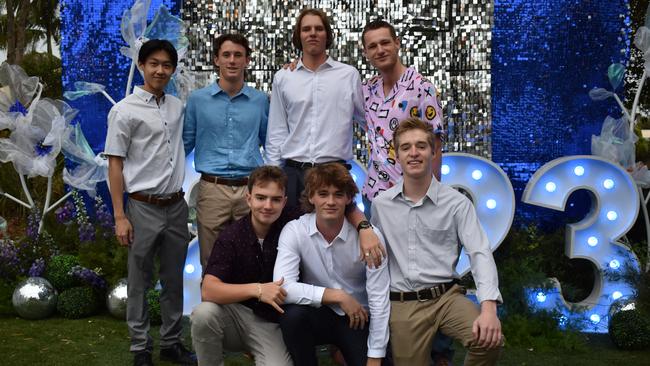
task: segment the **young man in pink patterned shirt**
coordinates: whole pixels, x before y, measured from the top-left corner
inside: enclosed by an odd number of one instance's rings
[[[368,138],[370,145],[370,164],[366,181],[362,191],[367,216],[370,211],[369,206],[376,195],[394,185],[402,177],[402,170],[396,160],[393,142],[393,132],[402,120],[409,117],[416,117],[432,125],[436,134],[435,153],[433,164],[434,176],[440,181],[440,173],[442,149],[442,137],[444,130],[441,107],[436,90],[432,83],[411,67],[404,66],[399,57],[400,41],[393,26],[382,20],[375,20],[365,26],[362,35],[363,53],[371,63],[380,73],[363,84],[365,104],[365,115],[368,131]]]
[[[393,133],[401,121],[409,117],[416,117],[432,125],[436,137],[433,161],[433,172],[436,179],[440,180],[440,175],[442,152],[442,137],[444,130],[441,107],[437,92],[433,84],[414,69],[403,65],[399,57],[400,41],[393,26],[384,20],[375,20],[366,25],[362,33],[363,52],[371,64],[380,72],[362,85],[365,102],[365,115],[370,152],[370,161],[366,181],[362,190],[362,194],[366,217],[370,217],[370,207],[375,196],[396,184],[402,177],[402,169],[397,161],[393,139]],[[443,365],[450,364],[453,357],[452,340],[439,332],[434,339],[432,358],[434,365]]]

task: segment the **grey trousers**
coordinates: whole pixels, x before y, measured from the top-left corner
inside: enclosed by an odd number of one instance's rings
[[[190,237],[187,226],[188,210],[186,202],[182,200],[165,207],[129,199],[127,203],[126,214],[133,228],[134,238],[128,252],[128,288],[127,323],[131,340],[130,351],[135,352],[154,349],[152,339],[149,335],[149,319],[146,293],[153,285],[154,258],[157,253],[160,260],[159,277],[162,288],[160,300],[162,323],[160,330],[160,346],[164,348],[180,341],[182,330],[181,322],[183,307],[183,271]]]
[[[191,331],[194,349],[197,356],[199,365],[209,365],[220,366],[224,365],[223,356],[224,350],[233,351],[248,351],[253,354],[256,365],[277,366],[293,365],[291,358],[287,350],[278,324],[267,321],[255,315],[251,309],[239,303],[224,305],[220,305],[210,302],[203,302],[194,308],[191,317]]]

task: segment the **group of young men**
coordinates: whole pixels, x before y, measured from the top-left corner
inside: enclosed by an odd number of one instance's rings
[[[302,54],[296,64],[275,73],[270,104],[267,95],[246,85],[243,78],[252,53],[245,36],[224,33],[213,42],[214,63],[219,73],[218,81],[191,94],[186,105],[163,92],[176,67],[177,53],[168,41],[150,40],[141,47],[138,62],[145,84],[116,105],[109,114],[105,153],[109,158],[109,178],[118,242],[129,246],[127,319],[135,365],[152,365],[152,350],[145,294],[152,283],[155,253],[160,257],[161,306],[160,359],[183,364],[221,365],[224,350],[251,352],[257,365],[318,365],[315,345],[332,344],[339,349],[347,365],[428,365],[445,353],[431,352],[437,330],[462,342],[468,349],[466,364],[494,365],[503,342],[496,306],[501,300],[496,269],[489,245],[470,200],[455,190],[439,183],[443,128],[441,107],[434,86],[414,69],[404,66],[399,59],[400,41],[390,23],[380,20],[368,23],[362,33],[363,53],[380,74],[362,84],[357,70],[326,55],[335,38],[326,14],[318,9],[304,9],[297,18],[291,41]],[[190,321],[195,356],[181,344],[182,274],[188,246],[187,207],[182,189],[185,156],[194,150],[196,170],[201,173],[197,202],[198,234],[203,274],[201,289],[202,303],[194,309]],[[362,191],[368,221],[353,201],[358,191],[346,164],[352,157],[352,126],[355,121],[367,130],[371,150],[368,176]],[[481,311],[465,296],[462,288],[455,283],[460,241],[470,257]],[[128,193],[125,210],[123,194]]]

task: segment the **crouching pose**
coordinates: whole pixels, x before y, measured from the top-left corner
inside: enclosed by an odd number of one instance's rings
[[[348,366],[379,365],[385,354],[388,336],[389,303],[388,299],[389,277],[386,259],[378,268],[372,268],[359,261],[360,248],[357,230],[346,218],[345,213],[358,190],[350,174],[343,165],[336,163],[316,165],[306,173],[303,207],[310,213],[286,225],[280,236],[277,258],[273,276],[275,281],[284,281],[283,286],[286,291],[285,312],[280,318],[280,325],[285,343],[296,365],[307,366],[318,365],[314,346],[322,344],[334,344],[340,349]]]

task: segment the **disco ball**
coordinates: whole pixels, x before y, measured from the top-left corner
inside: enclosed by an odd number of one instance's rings
[[[58,295],[56,289],[45,279],[41,277],[31,277],[21,282],[17,285],[12,297],[12,303],[15,310],[21,317],[28,319],[41,319],[50,316],[56,309],[57,299]]]
[[[106,304],[109,311],[113,316],[119,319],[124,320],[126,319],[126,312],[128,295],[127,292],[127,279],[123,278],[116,283],[110,290],[107,295]]]

